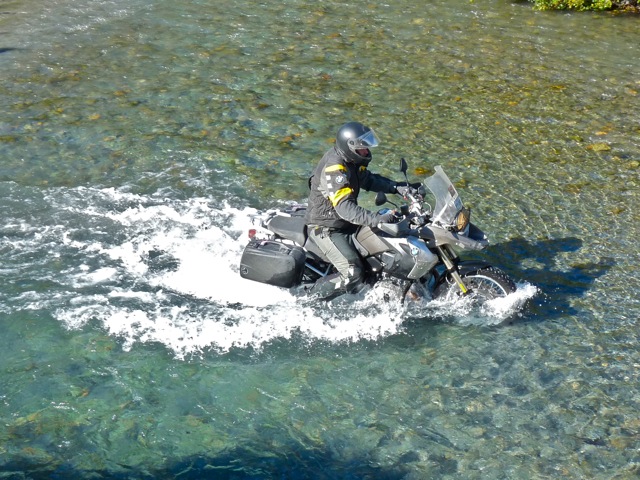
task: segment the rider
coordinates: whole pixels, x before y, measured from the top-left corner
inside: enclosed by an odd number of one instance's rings
[[[406,182],[395,182],[383,176],[370,172],[367,168],[372,158],[371,149],[379,144],[379,139],[372,129],[358,122],[349,122],[339,128],[334,146],[325,153],[309,180],[310,192],[307,214],[308,235],[336,268],[340,273],[323,277],[316,282],[310,292],[325,298],[343,292],[359,292],[363,285],[363,270],[362,261],[352,241],[352,236],[359,226],[377,227],[381,223],[391,223],[397,220],[394,213],[376,214],[358,205],[357,200],[361,188],[370,191],[390,193],[404,192],[407,186]]]

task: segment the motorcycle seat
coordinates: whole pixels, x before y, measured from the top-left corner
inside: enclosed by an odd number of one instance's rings
[[[300,212],[294,212],[289,215],[276,215],[269,221],[268,228],[273,232],[283,238],[294,241],[298,246],[304,246],[307,238],[307,232],[304,211]]]

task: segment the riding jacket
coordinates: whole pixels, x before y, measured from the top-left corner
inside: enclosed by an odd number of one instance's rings
[[[357,200],[361,188],[370,191],[389,193],[395,193],[397,183],[380,175],[372,173],[363,165],[359,166],[346,160],[344,156],[337,148],[333,147],[323,156],[309,181],[310,193],[308,204],[306,221],[307,225],[322,226],[337,229],[350,229],[357,225],[364,225],[374,227],[379,223],[378,215],[358,205]]]

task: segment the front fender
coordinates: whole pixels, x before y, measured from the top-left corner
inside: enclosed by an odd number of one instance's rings
[[[461,276],[465,277],[464,276],[477,271],[484,268],[491,267],[489,263],[482,261],[476,261],[472,260],[470,261],[462,261],[458,263],[458,270]]]

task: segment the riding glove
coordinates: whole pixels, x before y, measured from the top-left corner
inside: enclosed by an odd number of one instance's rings
[[[396,223],[397,219],[396,215],[392,212],[382,214],[378,214],[377,221],[378,219],[378,223]]]
[[[396,192],[402,196],[404,197],[408,193],[412,193],[416,191],[422,185],[420,182],[412,183],[407,184],[407,182],[399,182],[396,186]]]

